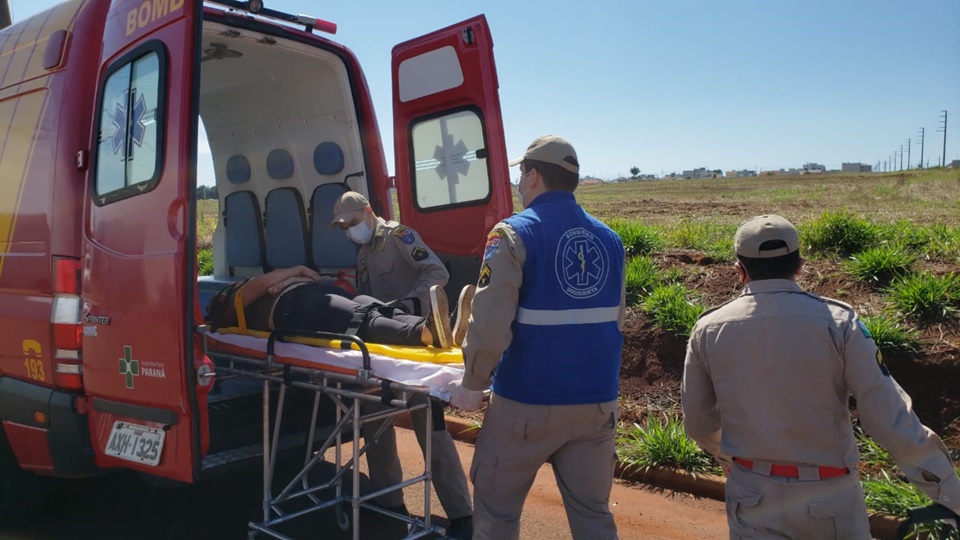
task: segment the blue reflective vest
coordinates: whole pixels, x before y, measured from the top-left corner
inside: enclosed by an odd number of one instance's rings
[[[558,405],[608,402],[618,399],[619,372],[623,339],[618,324],[625,255],[621,239],[614,231],[584,211],[577,203],[572,192],[549,191],[536,198],[526,210],[504,220],[521,238],[526,251],[517,314],[512,326],[513,339],[503,355],[493,378],[493,391],[507,398],[529,404]]]

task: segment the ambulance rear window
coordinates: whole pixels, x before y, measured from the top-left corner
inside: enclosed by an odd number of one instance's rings
[[[122,63],[117,67],[111,69],[102,89],[96,162],[96,194],[101,204],[143,191],[142,185],[156,180],[159,170],[159,138],[163,136],[158,127],[160,120],[158,110],[161,94],[161,60],[156,51],[150,51]]]

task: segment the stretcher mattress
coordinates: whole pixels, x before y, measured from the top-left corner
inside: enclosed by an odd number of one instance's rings
[[[416,347],[373,344],[366,344],[370,357],[371,372],[375,377],[403,384],[428,388],[432,396],[444,400],[449,399],[449,393],[443,391],[444,387],[452,381],[461,379],[464,371],[461,349],[437,349],[430,347]],[[274,345],[274,356],[277,363],[354,375],[363,365],[363,356],[355,344],[349,342],[350,348],[346,348],[347,342],[315,338],[292,337],[285,341],[277,340]],[[254,358],[265,359],[269,333],[253,331],[241,333],[239,328],[221,328],[214,332],[207,333],[209,351]]]

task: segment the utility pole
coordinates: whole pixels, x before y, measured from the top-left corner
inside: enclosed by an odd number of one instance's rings
[[[945,146],[946,148],[947,126],[947,110],[943,110],[942,113],[941,124],[937,131],[940,132],[942,131],[944,135],[943,137],[942,164],[943,167],[946,167],[946,153]]]
[[[911,157],[911,148],[912,144],[910,138],[908,138],[907,149],[907,170],[910,170]]]
[[[921,150],[921,154],[919,162],[919,168],[923,168],[924,166],[923,162],[924,150],[924,132],[925,128],[921,128],[920,138]]]
[[[903,145],[900,145],[899,155],[900,153],[899,159],[900,161],[898,170],[901,171],[903,170]]]

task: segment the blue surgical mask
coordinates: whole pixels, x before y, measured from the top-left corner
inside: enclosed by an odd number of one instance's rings
[[[374,230],[367,225],[366,221],[360,221],[359,223],[347,229],[345,233],[350,240],[361,245],[368,243],[372,238]]]

